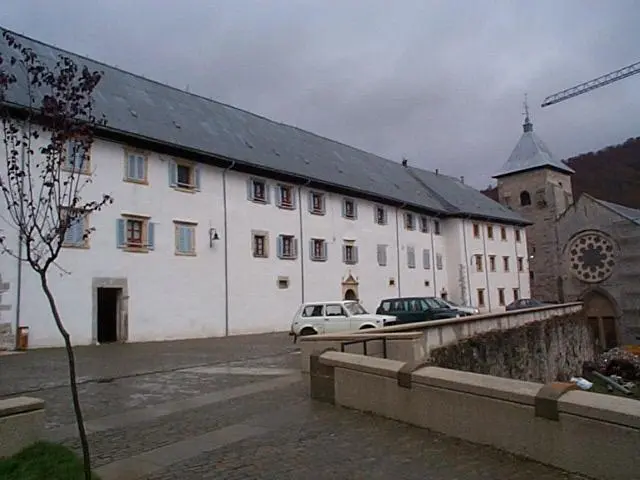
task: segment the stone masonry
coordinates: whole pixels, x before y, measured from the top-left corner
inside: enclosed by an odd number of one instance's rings
[[[0,274],[0,351],[13,349],[14,345],[14,337],[11,324],[9,317],[10,316],[5,313],[11,310],[11,306],[3,303],[3,294],[9,290],[10,286],[9,282],[4,282]]]

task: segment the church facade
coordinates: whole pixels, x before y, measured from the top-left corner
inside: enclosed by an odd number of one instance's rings
[[[569,166],[556,159],[544,142],[535,133],[527,114],[520,140],[507,161],[496,175],[499,201],[531,221],[532,225],[527,227],[531,293],[533,297],[548,302],[584,301],[587,313],[597,333],[597,341],[604,350],[620,344],[637,344],[640,340],[640,290],[637,280],[640,276],[640,263],[637,256],[640,251],[640,211],[583,194],[575,201],[573,197],[571,177],[574,172]]]
[[[366,309],[373,312],[383,298],[402,296],[439,296],[489,312],[502,310],[515,299],[529,296],[526,219],[455,178],[392,161],[322,137],[65,52],[19,35],[18,39],[45,59],[61,53],[105,73],[96,91],[96,110],[106,113],[108,128],[98,130],[82,174],[92,179],[83,194],[91,198],[108,192],[115,202],[68,231],[57,267],[52,267],[48,278],[73,344],[148,341],[286,331],[301,302],[358,299]],[[34,347],[62,345],[37,276],[10,255],[0,255],[4,291],[1,323],[15,335],[17,327],[29,327],[29,343]],[[2,225],[8,244],[17,251],[18,239],[10,225]],[[88,240],[80,234],[87,227],[96,228]]]

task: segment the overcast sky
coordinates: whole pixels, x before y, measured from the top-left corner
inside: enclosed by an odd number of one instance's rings
[[[522,132],[524,92],[528,93],[533,127],[560,159],[640,136],[640,74],[552,106],[540,108],[544,97],[640,60],[640,1],[548,0],[385,0],[111,0],[100,3],[82,0],[2,0],[0,22],[2,26],[150,78],[260,114],[399,161],[404,155],[412,164],[464,178],[478,188],[484,188],[511,152]]]

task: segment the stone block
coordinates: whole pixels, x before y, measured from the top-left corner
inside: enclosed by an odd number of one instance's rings
[[[44,402],[39,399],[28,397],[17,397],[3,400],[0,400],[0,458],[10,457],[30,445],[42,439],[44,434],[45,418]]]

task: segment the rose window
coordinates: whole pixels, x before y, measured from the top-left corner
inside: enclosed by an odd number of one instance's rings
[[[579,279],[585,282],[592,283],[602,282],[612,274],[615,263],[614,256],[614,246],[611,240],[603,235],[595,232],[582,234],[573,240],[569,247],[568,251],[570,262],[570,268],[573,274]]]

